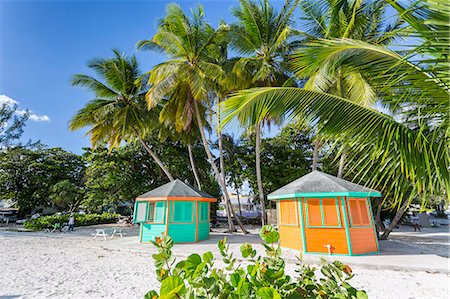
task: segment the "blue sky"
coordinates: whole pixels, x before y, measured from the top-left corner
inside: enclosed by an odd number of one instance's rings
[[[30,109],[34,115],[32,120],[28,120],[23,139],[39,140],[51,147],[60,147],[80,154],[82,147],[89,146],[89,138],[84,136],[84,131],[70,132],[67,127],[70,117],[94,96],[79,88],[73,87],[69,83],[72,75],[76,73],[89,73],[85,62],[94,57],[111,57],[111,49],[116,48],[129,54],[136,52],[135,46],[137,41],[151,37],[156,32],[158,19],[164,16],[165,7],[169,1],[8,1],[0,0],[0,95],[5,95],[0,100],[11,99],[19,103],[19,109]],[[239,1],[201,1],[210,24],[217,25],[221,18],[228,22],[234,21],[229,9],[237,5]],[[148,70],[155,64],[163,60],[165,56],[150,52],[137,52],[137,56],[143,71]],[[185,9],[195,6],[199,1],[176,1]],[[282,1],[272,1],[277,7]]]

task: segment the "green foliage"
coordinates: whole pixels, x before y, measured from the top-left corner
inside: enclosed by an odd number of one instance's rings
[[[83,203],[90,212],[99,212],[101,207],[110,207],[122,202],[133,202],[136,197],[148,191],[168,182],[166,177],[158,165],[154,162],[143,148],[137,145],[129,144],[110,151],[105,148],[99,148],[95,150],[87,149],[83,156],[87,164],[85,177],[86,195]],[[151,144],[153,149],[167,165],[171,173],[180,178],[186,179],[193,184],[194,178],[189,166],[189,158],[185,148],[181,142],[174,142],[167,140],[163,145],[155,141]],[[206,160],[203,149],[200,145],[193,145],[193,152],[196,159],[203,190],[213,195],[218,195],[218,188],[210,174],[210,167]]]
[[[40,217],[35,219],[30,219],[25,222],[24,225],[25,228],[33,230],[42,230],[46,228],[54,228],[55,226],[59,227],[64,223],[68,223],[70,215],[66,214],[64,215],[56,215]],[[108,213],[104,213],[100,214],[74,214],[76,226],[85,226],[98,224],[102,224],[115,223],[120,215],[116,214]]]
[[[152,242],[158,248],[158,253],[153,255],[155,262],[157,276],[161,284],[159,291],[153,290],[147,293],[145,298],[253,298],[267,299],[294,298],[338,298],[361,299],[368,298],[366,293],[351,286],[348,281],[353,277],[351,268],[343,263],[336,261],[329,263],[322,259],[321,273],[323,277],[317,278],[315,273],[316,269],[302,263],[301,258],[297,264],[296,277],[291,277],[284,272],[286,263],[281,256],[281,250],[279,244],[279,235],[275,228],[268,226],[264,226],[260,233],[266,252],[265,256],[258,256],[251,244],[247,243],[241,245],[242,260],[238,262],[229,249],[226,238],[218,242],[219,251],[222,257],[220,264],[226,264],[217,268],[212,252],[206,252],[201,256],[197,254],[190,255],[187,259],[177,262],[172,256],[173,241],[170,237],[164,236]]]
[[[17,114],[17,105],[12,105],[7,102],[0,104],[0,148],[6,148],[11,146],[15,142],[19,139],[22,134],[25,123],[28,119],[29,115],[28,111],[19,117]]]
[[[301,5],[307,22],[308,42],[293,55],[291,61],[297,79],[308,78],[308,84],[303,88],[262,88],[240,91],[223,103],[224,124],[235,118],[248,121],[250,126],[265,120],[269,116],[275,118],[283,116],[306,119],[323,133],[330,137],[350,142],[347,158],[355,168],[351,169],[352,176],[371,187],[386,190],[391,208],[397,208],[419,194],[425,203],[427,197],[443,195],[450,199],[449,194],[442,191],[449,189],[450,179],[448,171],[450,163],[449,149],[448,100],[449,96],[448,75],[448,37],[449,27],[448,23],[449,11],[444,1],[416,1],[409,6],[397,1],[387,1],[399,12],[398,17],[404,20],[384,28],[383,15],[385,1],[304,1]],[[400,51],[388,48],[385,44],[399,34],[403,37],[413,35],[421,38],[412,39],[414,46]],[[374,101],[374,95],[388,109],[389,115],[366,106]],[[402,26],[402,22],[407,22],[409,26]]]
[[[49,198],[56,207],[62,210],[71,212],[75,210],[81,203],[84,197],[84,190],[83,186],[77,185],[66,179],[58,182],[50,187],[50,194]]]
[[[274,137],[263,138],[261,141],[261,168],[263,188],[265,195],[308,173],[311,169],[312,145],[311,139],[312,139],[311,133],[306,130],[300,123],[291,123],[282,128],[280,132]],[[243,135],[240,144],[240,151],[236,151],[240,167],[234,167],[235,171],[239,171],[243,172],[243,177],[247,179],[254,192],[257,193],[257,180],[254,166],[255,162],[255,157],[254,153],[255,147],[255,142],[254,135],[247,136]],[[322,164],[323,168],[329,164]],[[325,163],[330,163],[326,159]]]
[[[59,148],[45,148],[29,149],[22,147],[13,147],[0,152],[0,198],[9,199],[16,203],[21,215],[31,212],[32,209],[44,206],[52,206],[54,202],[49,198],[52,192],[51,187],[58,183],[65,180],[77,186],[81,186],[85,166],[80,156],[63,150]]]

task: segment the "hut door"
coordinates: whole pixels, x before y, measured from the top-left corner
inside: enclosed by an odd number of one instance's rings
[[[183,243],[184,242],[196,242],[196,209],[195,202],[187,201],[173,201],[171,207],[172,205],[171,214],[171,222],[169,226],[169,235],[173,238],[175,242]]]

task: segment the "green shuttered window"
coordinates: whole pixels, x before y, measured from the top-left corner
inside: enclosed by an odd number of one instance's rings
[[[165,202],[160,201],[158,202],[146,202],[136,202],[135,206],[134,217],[134,223],[164,223],[165,215]]]
[[[147,210],[147,202],[136,202],[135,206],[134,217],[134,222],[137,223],[142,223],[146,222]]]
[[[202,222],[207,222],[209,219],[209,206],[208,202],[199,202],[199,221]]]
[[[193,202],[175,201],[174,201],[172,205],[173,209],[172,210],[172,222],[191,223],[193,222],[193,214],[194,204]]]
[[[155,217],[154,222],[157,223],[164,223],[165,209],[165,202],[156,202],[155,209]]]

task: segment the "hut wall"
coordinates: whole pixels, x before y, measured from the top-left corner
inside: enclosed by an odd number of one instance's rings
[[[150,240],[155,240],[156,237],[161,237],[163,232],[164,234],[166,231],[166,225],[164,224],[152,224],[145,223],[141,224],[141,242],[142,242],[146,243],[152,241]]]
[[[299,208],[298,199],[291,199],[289,200],[284,200],[278,201],[278,226],[280,234],[280,246],[298,250],[302,250],[302,240],[300,224]]]
[[[177,201],[173,200],[175,201],[171,201],[169,215],[168,235],[172,238],[175,243],[196,242],[196,232],[197,224],[196,219],[197,215],[196,208],[196,202],[190,201]]]
[[[324,207],[323,209],[325,215],[327,211],[332,211],[333,209],[340,219],[340,225],[333,225],[330,222],[328,226],[338,226],[336,227],[327,227],[324,223],[322,228],[317,224],[327,221],[326,218],[330,221],[334,221],[335,217],[330,215],[326,216],[322,215],[320,207],[316,203],[321,199],[317,198],[303,198],[302,202],[303,208],[303,223],[305,223],[306,252],[327,253],[328,251],[326,245],[329,244],[334,248],[332,253],[343,254],[349,254],[342,207],[341,206],[341,201],[338,197],[338,208],[336,212],[336,205],[331,206],[331,202],[336,202],[336,199],[324,199]]]
[[[347,198],[347,209],[349,217],[349,227],[353,254],[358,254],[378,251],[378,247],[374,227],[374,221],[368,201],[370,199],[362,198]]]
[[[350,228],[350,232],[352,247],[353,254],[359,254],[372,252],[376,252],[378,251],[376,239],[372,226],[367,228]]]
[[[198,241],[209,239],[210,229],[210,203],[206,202],[198,202],[197,210],[198,218]]]
[[[198,230],[198,241],[206,240],[209,239],[210,230],[210,226],[209,223],[199,223]]]

